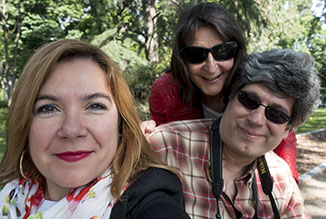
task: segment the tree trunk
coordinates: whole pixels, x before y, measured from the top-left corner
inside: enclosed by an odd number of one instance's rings
[[[149,62],[157,62],[159,61],[158,50],[158,37],[157,33],[155,29],[156,25],[156,20],[157,16],[155,7],[154,6],[155,0],[149,0],[147,5],[146,6],[146,12],[148,16],[147,17],[145,21],[145,25],[147,32],[146,42],[145,43],[146,57]]]
[[[20,5],[21,7],[21,1],[19,0],[17,3],[18,15],[16,19],[15,28],[15,36],[14,40],[15,44],[13,51],[13,56],[12,60],[10,59],[9,54],[9,49],[8,45],[9,41],[9,31],[7,27],[7,20],[5,8],[6,8],[6,4],[5,0],[2,0],[0,10],[3,33],[4,41],[4,50],[5,58],[4,69],[1,65],[1,84],[3,91],[3,99],[7,99],[10,100],[14,89],[15,83],[17,76],[17,59],[19,42],[21,35],[21,31],[22,17],[21,10]],[[12,66],[10,66],[10,63],[12,63]]]
[[[5,0],[2,0],[1,6],[0,9],[1,19],[3,32],[4,42],[4,49],[5,59],[4,68],[2,68],[1,75],[1,84],[3,91],[3,98],[6,99],[7,99],[7,91],[6,87],[7,81],[7,75],[9,71],[9,67],[8,42],[8,31],[6,23],[6,4]]]

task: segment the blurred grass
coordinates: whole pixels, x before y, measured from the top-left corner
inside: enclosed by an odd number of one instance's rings
[[[298,134],[308,132],[315,130],[322,129],[326,128],[326,108],[324,107],[322,108],[318,108],[306,121],[302,126],[297,129],[296,134]],[[7,109],[5,108],[0,108],[0,159],[1,161],[4,152],[5,142],[5,122],[7,114]]]
[[[323,108],[319,108],[306,120],[304,124],[303,124],[297,129],[296,134],[299,134],[308,132],[320,129],[326,129],[326,109],[324,106]]]

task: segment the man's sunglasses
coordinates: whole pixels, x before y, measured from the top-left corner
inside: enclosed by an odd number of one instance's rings
[[[242,105],[248,109],[252,110],[256,109],[260,106],[266,107],[265,108],[265,115],[267,119],[274,123],[279,124],[283,124],[287,122],[292,118],[285,113],[280,110],[276,109],[272,107],[263,105],[262,103],[252,97],[251,96],[251,95],[244,91],[239,91],[238,94],[238,100]]]
[[[215,47],[209,48],[202,47],[196,46],[191,46],[182,48],[180,52],[183,59],[192,64],[198,64],[204,62],[207,58],[209,52],[212,52],[211,53],[216,61],[225,61],[231,59],[235,57],[237,52],[237,46],[238,48],[237,42],[233,41],[229,41],[231,42],[227,42],[220,44],[213,46]]]

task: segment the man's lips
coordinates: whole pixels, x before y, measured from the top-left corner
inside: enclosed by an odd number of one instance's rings
[[[240,130],[247,136],[251,138],[259,138],[263,136],[262,134],[257,133],[253,131],[248,130],[240,127]]]
[[[58,154],[55,155],[58,157],[58,158],[68,162],[75,162],[85,158],[89,155],[90,155],[91,151],[67,151],[69,152],[65,152]]]

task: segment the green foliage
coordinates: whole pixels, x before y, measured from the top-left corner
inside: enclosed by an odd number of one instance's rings
[[[135,66],[134,68],[127,68],[123,73],[127,81],[136,100],[138,111],[140,115],[142,120],[146,120],[149,119],[148,98],[151,90],[151,86],[156,79],[162,74],[164,73],[165,67],[164,65],[156,63],[151,63],[153,64]]]
[[[156,79],[162,74],[164,70],[164,66],[156,63],[151,63],[153,64],[145,65],[140,65],[134,68],[129,68],[127,69],[123,72],[136,100],[139,112],[140,115],[142,120],[145,120],[149,118],[148,103],[148,98],[151,90],[151,86],[155,80]]]
[[[7,108],[1,108],[0,111],[0,159],[1,161],[5,148],[5,125],[7,114]]]
[[[95,37],[91,42],[93,44],[98,46],[110,56],[115,63],[119,66],[121,70],[125,70],[127,68],[132,68],[136,67],[136,69],[139,64],[141,66],[149,64],[147,60],[141,57],[135,52],[130,50],[129,48],[132,47],[132,41],[126,40],[123,42],[115,39],[114,37],[116,33],[116,29],[110,29],[112,30],[108,30],[101,34]]]
[[[173,39],[173,31],[180,12],[188,2],[205,2],[197,0],[180,0],[176,1],[162,0],[158,1],[130,0],[119,1],[101,0],[64,0],[60,1],[52,0],[23,0],[19,6],[17,0],[6,0],[6,27],[9,31],[8,41],[9,51],[9,57],[13,56],[15,45],[15,39],[17,28],[17,21],[22,20],[21,35],[18,44],[17,72],[18,76],[29,56],[40,46],[51,41],[63,38],[83,39],[101,47],[119,66],[125,74],[136,96],[137,102],[144,104],[147,100],[147,95],[153,81],[169,64]],[[326,16],[325,12],[317,18],[311,11],[312,0],[294,0],[290,1],[284,0],[275,1],[263,0],[245,0],[239,1],[211,0],[209,1],[221,4],[231,12],[242,28],[247,38],[249,52],[260,51],[277,47],[290,48],[310,53],[315,58],[317,67],[322,79],[322,98],[326,98],[326,39],[325,29],[321,28],[321,18]],[[149,62],[147,44],[149,37],[147,24],[149,15],[148,9],[155,9],[156,15],[153,19],[156,23],[155,30],[157,37],[156,49],[159,56],[159,65]],[[4,39],[0,37],[0,62],[4,64]],[[9,64],[10,69],[13,65],[12,60]],[[1,29],[0,34],[3,35],[3,29]],[[143,89],[144,93],[139,92]]]
[[[111,29],[106,31],[100,35],[96,36],[91,43],[97,45],[105,51],[120,68],[128,83],[133,93],[136,100],[137,106],[139,113],[143,119],[149,119],[147,101],[151,86],[155,79],[159,76],[159,72],[163,72],[163,65],[155,63],[150,64],[145,58],[128,48],[132,48],[133,40],[127,39],[123,42],[119,40],[115,39],[117,29]]]
[[[322,89],[321,90],[321,97],[324,103],[325,101],[326,103],[326,58],[325,60],[326,54],[326,30],[321,30],[320,32],[313,35],[309,41],[310,43],[310,49],[311,53],[315,59],[317,69],[318,69],[321,80]]]
[[[6,100],[0,100],[0,109],[5,108],[9,107],[8,106],[8,101]]]

